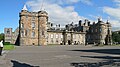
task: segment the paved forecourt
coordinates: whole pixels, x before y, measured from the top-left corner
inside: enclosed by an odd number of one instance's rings
[[[110,46],[100,47],[96,47],[80,45],[60,45],[58,46],[20,46],[15,48],[17,49],[8,52],[6,56],[5,57],[6,61],[7,60],[5,65],[7,65],[9,67],[28,67],[26,66],[31,67],[69,67],[86,66],[103,66],[103,67],[113,64],[117,66],[119,66],[120,60],[120,48],[117,46]]]

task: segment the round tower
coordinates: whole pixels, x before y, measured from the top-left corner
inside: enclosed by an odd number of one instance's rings
[[[106,22],[107,26],[107,33],[105,41],[106,39],[106,45],[112,45],[112,30],[111,32],[112,28],[111,30],[111,25],[107,19],[107,24]]]
[[[99,35],[98,39],[99,37],[99,42],[97,42],[101,45],[105,44],[105,40],[104,39],[106,35],[105,34],[105,24],[102,20],[102,18],[98,18],[98,24],[97,22],[99,31]]]
[[[46,39],[47,35],[47,27],[48,17],[48,13],[45,11],[39,11],[38,14],[38,45],[47,45],[47,37]]]
[[[24,6],[19,14],[20,19],[19,22],[19,36],[18,34],[19,38],[19,45],[25,45],[25,36],[24,33],[25,35],[26,24],[27,26],[27,21],[24,19],[27,19],[28,15],[28,13],[29,13],[27,8],[25,4]]]

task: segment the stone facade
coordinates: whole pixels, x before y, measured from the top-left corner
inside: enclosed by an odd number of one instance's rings
[[[46,45],[47,43],[47,38],[46,40],[47,35],[46,37],[47,33],[47,24],[48,18],[47,14],[48,16],[47,12],[43,11],[35,12],[29,12],[26,10],[22,10],[20,14],[20,20],[19,24],[20,32],[20,45],[31,45],[29,44],[34,45]]]
[[[4,31],[5,37],[5,41],[8,42],[12,43],[12,28],[5,28]]]
[[[99,19],[98,17],[98,22],[97,23],[93,22],[93,24],[90,24],[90,21],[87,20],[88,21],[86,22],[81,26],[82,28],[81,32],[82,31],[86,31],[86,44],[98,44],[105,45],[103,44],[110,45],[112,44],[112,36],[111,38],[112,34],[111,29],[111,25],[107,19],[107,22],[103,22],[100,17]],[[85,20],[85,21],[86,21],[86,20]]]
[[[20,13],[19,28],[15,31],[17,32],[12,33],[12,28],[5,28],[5,42],[8,42],[21,45],[45,45],[56,44],[67,45],[76,44],[74,45],[81,44],[112,44],[111,35],[112,35],[111,30],[111,24],[107,21],[106,23],[104,22],[99,18],[97,23],[93,22],[93,25],[89,20],[85,19],[84,21],[80,20],[78,24],[74,24],[73,22],[70,24],[65,25],[65,28],[61,28],[59,23],[56,27],[53,27],[53,23],[49,22],[48,21],[48,13],[45,11],[33,12],[29,12],[25,6],[24,7]]]
[[[4,29],[5,39],[4,38],[5,42],[10,42],[12,44],[16,44],[19,32],[19,28],[17,28],[13,33],[12,28],[6,28]]]

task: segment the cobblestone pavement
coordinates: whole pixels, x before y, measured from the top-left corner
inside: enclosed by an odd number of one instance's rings
[[[97,47],[88,46],[78,45],[61,45],[59,46],[24,46],[16,47],[16,49],[8,52],[5,57],[4,55],[3,57],[4,61],[1,65],[0,63],[0,67],[120,67],[120,47],[118,46],[113,46]]]

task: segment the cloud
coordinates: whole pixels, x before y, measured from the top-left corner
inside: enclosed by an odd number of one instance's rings
[[[91,1],[92,0],[80,0],[80,2],[81,2],[88,5],[93,5]]]
[[[115,17],[115,18],[120,20],[120,15],[119,11],[120,13],[120,8],[114,8],[108,7],[104,7],[103,10],[104,12],[113,17]]]
[[[64,25],[72,22],[77,23],[79,23],[77,22],[81,19],[84,19],[84,17],[80,16],[79,15],[75,10],[75,7],[73,6],[69,6],[71,5],[64,7],[63,7],[59,4],[61,3],[62,4],[63,3],[68,4],[69,2],[69,4],[78,2],[80,0],[51,0],[47,1],[49,0],[44,0],[43,6],[43,10],[44,9],[48,12],[49,16],[49,21],[55,24],[59,24]],[[29,1],[26,3],[30,8],[31,11],[36,11],[34,12],[39,11],[41,10],[42,3],[42,0],[35,0],[33,1]],[[59,2],[56,2],[57,1]]]
[[[112,29],[113,31],[120,30],[120,21],[118,20],[110,20],[111,26],[112,24]]]
[[[113,18],[110,18],[112,26],[113,26],[113,30],[117,30],[120,29],[120,12],[119,14],[120,10],[120,0],[113,0],[113,2],[114,2],[116,7],[112,7],[104,6],[103,8],[103,12],[107,14]]]
[[[120,0],[114,0],[114,2],[119,3],[120,3]]]

